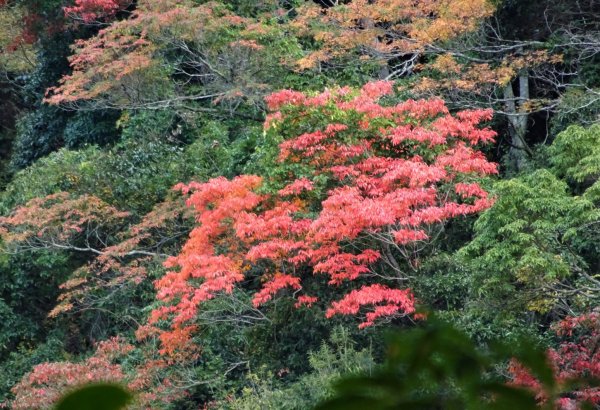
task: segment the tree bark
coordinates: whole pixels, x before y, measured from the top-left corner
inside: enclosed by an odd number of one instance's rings
[[[525,167],[532,152],[525,139],[529,114],[520,108],[530,98],[529,85],[529,77],[527,71],[523,70],[519,75],[518,79],[519,91],[519,95],[517,98],[514,93],[512,83],[507,84],[504,89],[505,109],[508,115],[509,126],[509,131],[511,138],[511,147],[509,153],[509,162],[512,168],[517,172],[522,171]]]

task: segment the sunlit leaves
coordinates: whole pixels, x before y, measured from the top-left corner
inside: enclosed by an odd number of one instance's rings
[[[320,47],[297,62],[298,67],[302,69],[316,66],[320,62],[346,57],[352,53],[361,53],[366,59],[383,60],[389,59],[393,56],[405,56],[421,50],[426,46],[435,42],[447,41],[474,29],[481,19],[489,16],[494,8],[488,0],[461,0],[416,2],[405,0],[382,0],[378,1],[355,0],[348,2],[344,2],[323,10],[315,4],[308,2],[298,9],[298,17],[290,23],[300,36],[312,36]]]

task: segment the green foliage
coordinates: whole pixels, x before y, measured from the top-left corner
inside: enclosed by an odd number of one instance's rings
[[[253,362],[259,365],[265,365],[273,370],[285,368],[293,374],[301,374],[308,370],[306,356],[310,350],[316,349],[327,336],[330,328],[323,311],[319,309],[295,308],[291,300],[274,301],[274,304],[264,312],[271,321],[260,323],[248,330],[248,336],[251,341]]]
[[[548,150],[553,169],[556,174],[580,185],[589,185],[597,180],[600,175],[600,124],[596,124],[587,128],[577,125],[572,125],[558,135]]]
[[[11,388],[20,381],[24,374],[28,373],[36,365],[45,362],[61,360],[66,360],[69,358],[65,351],[65,334],[60,331],[53,331],[46,339],[34,346],[29,343],[24,343],[13,349],[3,359],[0,363],[0,403],[1,403],[12,397]]]
[[[415,281],[414,291],[419,300],[431,307],[444,311],[455,311],[463,308],[465,304],[465,300],[464,295],[468,293],[470,285],[470,277],[467,267],[449,254],[443,253],[443,254],[431,256],[425,259],[424,263],[421,267]]]
[[[91,144],[105,145],[115,140],[118,135],[115,125],[116,117],[114,113],[98,112],[79,112],[75,114],[69,113],[55,107],[41,105],[38,109],[23,116],[20,120],[17,127],[17,137],[14,143],[11,165],[13,169],[23,169],[39,158],[43,157],[63,147],[76,148]]]
[[[499,34],[508,39],[521,39],[563,52],[565,71],[572,64],[578,75],[568,79],[586,87],[549,86],[530,78],[532,98],[546,98],[555,110],[550,121],[535,113],[526,140],[541,139],[536,132],[548,124],[556,138],[551,146],[533,148],[539,153],[518,178],[482,182],[497,195],[496,204],[476,221],[464,217],[444,226],[417,258],[402,254],[398,261],[404,274],[401,284],[412,288],[418,301],[461,330],[433,320],[412,331],[391,337],[387,364],[377,370],[382,329],[410,322],[405,319],[360,332],[344,318],[326,320],[321,307],[295,308],[290,300],[275,300],[261,311],[252,308],[250,292],[262,286],[259,280],[244,282],[243,289],[208,302],[193,320],[198,329],[193,341],[202,354],[187,362],[170,363],[152,376],[170,378],[174,391],[184,384],[188,394],[160,408],[306,409],[323,400],[339,408],[501,408],[532,408],[532,395],[507,387],[498,375],[504,372],[508,350],[490,342],[498,337],[512,344],[510,353],[520,355],[546,384],[552,384],[538,349],[526,350],[523,333],[539,344],[551,344],[548,326],[566,312],[584,310],[599,304],[600,241],[600,125],[572,125],[598,123],[600,104],[596,94],[585,91],[600,86],[599,55],[579,59],[579,46],[563,48],[572,39],[554,29],[562,25],[582,34],[593,2],[492,0],[498,7]],[[265,176],[274,183],[265,190],[277,191],[291,174],[309,177],[316,186],[305,198],[322,195],[333,187],[327,175],[316,176],[309,166],[277,162],[279,142],[334,122],[353,124],[351,130],[360,129],[354,118],[342,118],[343,110],[332,110],[332,117],[311,115],[296,123],[284,123],[263,133],[264,95],[281,88],[309,92],[346,85],[358,86],[387,74],[376,58],[358,59],[358,53],[320,63],[318,67],[297,72],[293,62],[321,47],[312,35],[298,35],[286,24],[296,17],[303,0],[224,0],[215,8],[258,20],[256,27],[235,23],[236,17],[221,20],[222,24],[197,24],[204,16],[197,14],[166,23],[158,16],[153,26],[116,29],[113,39],[127,43],[126,34],[152,42],[149,69],[138,69],[134,44],[122,50],[135,57],[120,64],[118,47],[101,44],[97,53],[106,52],[106,66],[85,64],[90,86],[109,89],[97,99],[77,101],[67,110],[41,103],[48,88],[58,86],[60,77],[72,72],[67,59],[77,38],[93,38],[100,28],[113,31],[112,23],[64,25],[63,0],[9,0],[9,12],[24,10],[34,18],[34,68],[8,78],[13,85],[1,91],[8,102],[0,125],[1,161],[0,216],[32,199],[61,191],[94,196],[132,214],[120,228],[135,222],[168,196],[176,183],[249,173]],[[34,253],[0,254],[0,401],[10,399],[10,388],[38,363],[88,356],[96,342],[118,334],[132,341],[135,328],[146,321],[157,293],[153,282],[166,274],[160,257],[139,260],[148,273],[142,283],[85,288],[91,305],[56,319],[47,316],[62,291],[57,287],[94,256],[87,253],[42,251]],[[119,362],[129,377],[158,355],[159,340],[140,342]],[[351,288],[345,283],[329,291],[320,278],[301,271],[306,294],[338,299]],[[185,223],[150,235],[177,234],[158,245],[161,253],[178,254],[186,231]],[[403,100],[413,96],[417,76],[408,75],[397,82]],[[448,94],[459,108],[463,101],[490,102],[473,92],[464,101],[459,87]],[[134,9],[142,10],[140,1],[115,17],[126,27]],[[459,51],[486,34],[482,31],[458,40]],[[411,63],[409,53],[389,60],[390,67]],[[105,282],[120,274],[118,267],[97,277]],[[358,375],[338,385],[337,394],[331,385],[344,374]],[[503,145],[486,152],[501,162]],[[13,40],[14,27],[0,40],[5,47]],[[428,53],[418,58],[416,69],[427,67]],[[346,132],[343,137],[354,143],[357,132]],[[440,72],[419,71],[441,81]],[[505,126],[498,122],[491,124],[502,135]],[[187,10],[210,1],[196,0]],[[246,46],[233,46],[240,39],[248,40]],[[424,156],[432,149],[426,147],[417,154]],[[334,1],[314,1],[325,7]],[[102,110],[108,105],[126,110]],[[161,2],[148,2],[159,9]]]
[[[45,327],[46,315],[55,304],[58,293],[58,286],[77,265],[76,261],[69,260],[65,255],[56,252],[42,251],[35,255],[17,254],[8,256],[4,255],[0,262],[0,270],[2,277],[0,284],[0,300],[2,324],[0,326],[0,358],[5,357],[21,343],[32,343],[44,338],[47,331]]]
[[[458,253],[471,263],[476,278],[472,288],[473,297],[491,311],[510,315],[528,310],[543,313],[553,310],[564,295],[560,290],[569,282],[572,286],[578,279],[578,273],[587,268],[587,263],[577,252],[587,245],[580,242],[581,233],[600,220],[600,214],[592,202],[583,197],[576,197],[569,194],[567,185],[547,170],[539,170],[520,178],[498,182],[495,187],[497,198],[495,205],[481,216],[475,224],[475,238]],[[578,302],[586,303],[584,298]]]
[[[478,349],[468,336],[449,325],[430,317],[422,327],[395,334],[389,338],[387,360],[384,366],[376,370],[373,374],[348,377],[336,384],[334,397],[321,403],[316,409],[320,410],[353,409],[461,409],[513,409],[530,410],[539,409],[535,393],[505,384],[496,370],[514,357],[531,370],[546,389],[556,398],[560,391],[555,384],[552,370],[547,363],[545,352],[531,345],[530,341],[524,339],[518,344],[493,343],[488,350]],[[542,408],[553,409],[554,400],[550,399]]]
[[[600,128],[596,125],[587,128],[572,126],[559,134],[552,145],[544,151],[550,168],[532,171],[518,178],[496,182],[494,190],[497,197],[495,205],[481,216],[475,224],[475,238],[457,253],[458,261],[465,265],[469,281],[465,312],[456,314],[460,323],[480,334],[486,333],[474,326],[477,322],[502,324],[513,331],[525,329],[540,320],[544,323],[544,317],[560,314],[571,309],[584,309],[598,303],[597,280],[594,274],[599,265],[598,233],[596,227],[600,220],[600,211],[597,206],[599,197],[597,178],[600,174]]]
[[[116,127],[116,121],[118,117],[118,113],[109,111],[96,111],[88,112],[79,112],[66,123],[63,136],[65,147],[72,149],[91,144],[102,146],[115,141],[119,137]]]
[[[281,369],[276,376],[263,369],[248,374],[241,395],[233,400],[220,403],[221,408],[236,410],[271,409],[275,410],[296,409],[306,409],[310,408],[320,401],[332,395],[331,384],[342,375],[348,375],[360,373],[370,374],[374,367],[372,355],[369,349],[356,349],[347,330],[341,327],[336,327],[332,332],[329,343],[323,343],[319,349],[308,354],[310,367],[307,373],[296,379],[289,381],[287,375],[288,369]]]
[[[84,150],[74,151],[63,149],[37,161],[31,166],[15,174],[12,180],[1,194],[2,213],[5,214],[15,207],[23,204],[36,197],[42,197],[56,192],[76,190],[76,182],[84,171],[89,165],[101,152],[95,147],[91,147]]]
[[[565,92],[560,101],[557,114],[551,119],[551,128],[552,134],[562,132],[572,124],[592,124],[597,123],[599,119],[598,114],[600,110],[600,101],[596,93],[590,93],[583,89],[577,88],[572,88]]]
[[[35,323],[32,323],[32,318],[28,317],[23,317],[3,300],[0,300],[0,351],[5,352],[13,350],[17,340],[24,338],[30,340],[35,338],[36,328]]]
[[[61,113],[59,109],[52,107],[43,106],[37,110],[27,114],[19,121],[17,129],[17,137],[14,143],[11,165],[14,169],[22,169],[29,165],[38,158],[42,157],[59,148],[63,145],[63,131],[66,124],[66,119]]]
[[[94,175],[88,181],[91,186],[89,191],[99,193],[101,198],[112,204],[141,213],[149,210],[152,205],[163,200],[166,194],[177,181],[185,177],[185,164],[182,157],[185,153],[182,147],[158,139],[132,140],[123,141],[102,155],[96,157],[84,176]]]
[[[24,168],[37,159],[63,146],[63,132],[69,117],[74,114],[40,103],[47,88],[53,85],[68,69],[67,57],[70,53],[69,45],[73,40],[71,33],[58,33],[52,36],[43,36],[36,48],[36,69],[22,78],[24,83],[23,90],[25,103],[32,109],[21,117],[17,127],[17,136],[13,145],[11,161],[11,167],[15,170]],[[47,7],[51,9],[56,6],[55,1],[34,1],[36,5],[28,5],[38,11]]]
[[[93,193],[102,199],[121,208],[143,213],[162,200],[177,182],[189,180],[193,177],[202,180],[220,174],[233,161],[227,129],[213,122],[197,127],[184,129],[166,121],[170,116],[164,113],[154,117],[143,114],[131,118],[123,128],[123,140],[111,147],[103,150],[94,146],[75,151],[64,148],[41,159],[31,166],[17,173],[0,198],[0,208],[5,212],[36,197],[40,197],[61,191],[66,191],[79,194]],[[187,145],[176,138],[188,138],[191,142]]]
[[[133,399],[132,395],[121,386],[110,384],[94,384],[82,387],[63,396],[55,407],[55,410],[117,410],[125,408],[129,402]]]
[[[233,11],[242,16],[255,17],[261,13],[272,12],[279,8],[281,1],[279,0],[263,0],[259,1],[249,0],[226,0],[222,2],[229,6]]]
[[[119,120],[118,124],[121,129],[121,136],[123,140],[129,140],[142,141],[145,139],[155,139],[165,137],[174,129],[176,121],[175,113],[169,110],[146,111],[125,112]]]

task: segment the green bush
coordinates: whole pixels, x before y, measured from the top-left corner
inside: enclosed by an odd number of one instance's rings
[[[287,369],[281,369],[279,374],[275,375],[263,369],[248,374],[241,395],[232,400],[219,403],[220,408],[235,410],[271,409],[275,410],[308,409],[332,395],[332,383],[342,376],[363,373],[370,374],[375,366],[370,349],[357,349],[351,340],[350,335],[344,328],[338,327],[332,331],[329,343],[323,343],[319,349],[308,353],[310,371],[294,380],[285,382]]]

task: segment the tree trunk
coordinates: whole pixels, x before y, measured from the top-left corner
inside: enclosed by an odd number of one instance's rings
[[[517,172],[522,171],[525,167],[532,152],[525,140],[527,130],[528,118],[528,113],[521,109],[522,105],[530,99],[529,90],[529,79],[527,71],[522,71],[519,75],[518,81],[519,87],[519,97],[515,97],[512,84],[508,83],[504,89],[505,109],[510,126],[509,131],[511,138],[511,147],[509,153],[509,162],[512,168]]]

